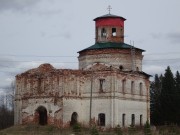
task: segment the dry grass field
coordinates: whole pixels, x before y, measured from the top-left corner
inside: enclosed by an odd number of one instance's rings
[[[81,128],[81,131],[79,132],[73,132],[75,131],[71,128],[72,129],[60,129],[52,126],[48,126],[30,125],[23,125],[19,126],[14,126],[0,131],[0,135],[92,135],[91,131],[89,129]],[[154,128],[151,130],[151,134],[148,135],[180,135],[180,127],[174,126],[164,126],[162,127]],[[124,129],[122,135],[144,135],[144,130],[140,128],[136,128],[132,130],[128,129]],[[120,135],[122,134],[117,134],[114,130],[110,130],[110,131],[99,132],[99,135]],[[97,135],[95,132],[93,135]]]

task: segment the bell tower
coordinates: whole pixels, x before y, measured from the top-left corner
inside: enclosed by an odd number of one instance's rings
[[[109,10],[109,14],[104,15],[96,18],[94,19],[95,23],[96,38],[94,39],[96,39],[96,43],[114,42],[117,43],[124,43],[124,22],[126,19],[120,16],[112,15],[110,12],[110,7],[108,8]]]
[[[78,56],[79,62],[79,69],[87,70],[85,69],[87,69],[95,63],[102,63],[107,65],[121,70],[122,71],[142,71],[142,61],[143,57],[142,52],[146,51],[128,44],[124,43],[124,23],[126,19],[120,16],[114,15],[113,16],[110,12],[111,7],[109,6],[108,8],[109,12],[108,14],[98,17],[94,19],[95,23],[95,44],[78,52],[79,54],[79,58]]]

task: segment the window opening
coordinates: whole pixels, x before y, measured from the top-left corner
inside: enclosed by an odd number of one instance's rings
[[[125,93],[125,90],[126,80],[122,80],[122,92]]]
[[[125,124],[125,114],[122,114],[122,125],[124,128]]]
[[[135,93],[134,92],[134,81],[132,81],[131,84],[131,94]]]
[[[135,114],[132,114],[131,119],[131,125],[134,126],[135,126]]]
[[[100,86],[99,90],[100,88],[100,92],[103,92],[103,86],[105,79],[99,79],[100,85]]]
[[[38,92],[41,92],[41,80],[42,79],[38,78]]]
[[[124,70],[123,69],[123,66],[121,64],[119,67],[120,71]]]
[[[142,126],[143,115],[140,115],[140,126]]]
[[[105,114],[104,113],[100,113],[98,116],[98,125],[101,126],[105,126]]]
[[[117,35],[116,30],[116,28],[112,28],[112,36],[116,36]]]
[[[104,28],[102,28],[101,32],[101,36],[104,37],[106,37],[107,33],[106,34],[106,29]]]
[[[136,67],[136,71],[139,71],[139,67]]]

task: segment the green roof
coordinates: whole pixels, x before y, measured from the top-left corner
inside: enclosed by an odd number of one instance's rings
[[[124,43],[118,43],[110,42],[107,42],[103,43],[96,43],[93,45],[78,52],[78,53],[88,50],[103,49],[130,49],[134,46]],[[139,50],[143,52],[144,51],[146,51],[135,47],[134,48]]]

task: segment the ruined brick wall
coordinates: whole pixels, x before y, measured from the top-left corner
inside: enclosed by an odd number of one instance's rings
[[[144,124],[148,117],[147,112],[148,107],[147,102],[147,97],[149,87],[149,83],[148,78],[139,72],[130,72],[122,71],[99,64],[96,64],[92,67],[84,71],[82,70],[65,70],[55,69],[47,64],[43,64],[39,68],[30,70],[16,77],[16,85],[15,112],[15,124],[39,123],[39,120],[37,111],[38,107],[43,106],[47,111],[47,124],[53,124],[59,127],[70,127],[71,118],[74,111],[78,114],[78,121],[85,126],[89,126],[90,104],[90,92],[92,87],[92,118],[95,123],[98,124],[98,115],[103,112],[106,116],[106,127],[114,127],[118,124],[122,124],[122,120],[121,117],[124,112],[127,118],[126,126],[128,126],[131,121],[131,114],[135,114],[136,118],[136,124],[138,124],[139,115],[143,114],[143,122]],[[125,91],[122,90],[122,84],[124,79],[126,81],[125,86]],[[132,94],[131,88],[131,84],[133,80],[134,84],[134,89]],[[140,93],[139,83],[142,83],[142,93]],[[104,80],[101,87],[100,80]]]
[[[99,50],[90,50],[83,52],[81,52],[79,58],[78,56],[79,62],[79,69],[83,69],[90,65],[94,63],[104,63],[114,67],[119,68],[119,66],[122,66],[124,71],[128,71],[132,70],[132,61],[131,50],[123,49],[103,49]],[[138,51],[136,51],[136,54],[134,59],[135,61],[135,66],[136,70],[138,68],[139,71],[142,71],[142,61],[143,57],[142,52]]]

